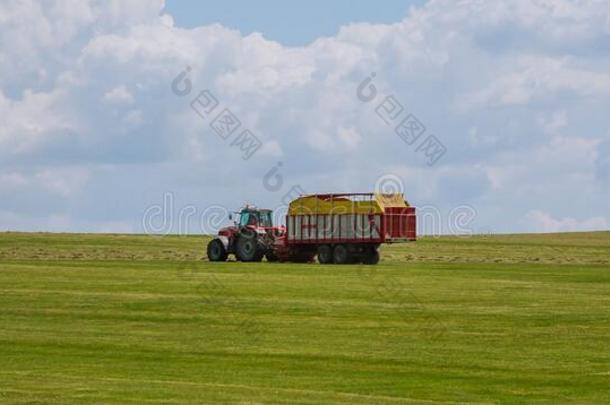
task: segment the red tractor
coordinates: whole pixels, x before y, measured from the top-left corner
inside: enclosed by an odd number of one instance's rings
[[[272,211],[268,209],[259,209],[249,206],[247,206],[238,213],[239,219],[231,226],[225,227],[219,230],[217,237],[210,241],[207,247],[207,256],[210,261],[226,261],[229,254],[234,254],[237,260],[245,262],[260,262],[264,257],[269,261],[277,261],[277,257],[274,252],[274,240],[285,233],[285,227],[274,227],[272,221]],[[231,215],[228,219],[232,219]]]

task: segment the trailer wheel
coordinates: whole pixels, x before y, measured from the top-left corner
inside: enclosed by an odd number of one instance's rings
[[[228,255],[226,251],[222,242],[218,239],[213,239],[208,243],[207,250],[207,255],[209,260],[214,262],[221,261],[226,261]]]
[[[336,245],[333,250],[333,260],[335,264],[346,264],[350,262],[351,258],[348,250],[346,246],[344,245]]]
[[[333,252],[331,246],[327,245],[320,245],[317,250],[318,263],[323,264],[329,264],[333,262]]]
[[[369,251],[363,259],[363,264],[370,265],[374,265],[378,263],[380,259],[380,255],[378,251],[374,248]]]
[[[264,251],[255,235],[242,234],[237,238],[236,247],[236,256],[240,261],[245,262],[260,262],[264,255]]]

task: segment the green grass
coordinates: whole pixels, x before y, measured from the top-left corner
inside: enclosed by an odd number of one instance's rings
[[[425,238],[413,244],[384,246],[379,266],[331,266],[266,263],[212,263],[202,260],[206,237],[173,237],[0,233],[0,402],[94,402],[315,403],[512,403],[517,402],[610,403],[610,232],[571,234]]]

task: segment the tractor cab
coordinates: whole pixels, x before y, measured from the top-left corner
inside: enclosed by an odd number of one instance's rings
[[[272,211],[268,209],[259,209],[248,206],[244,208],[239,212],[240,219],[239,217],[238,225],[241,226],[268,228],[273,228],[272,217]]]

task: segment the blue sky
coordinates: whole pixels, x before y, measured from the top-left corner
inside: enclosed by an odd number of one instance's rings
[[[286,2],[212,2],[145,0],[115,1],[26,0],[0,3],[0,230],[189,233],[212,232],[227,221],[227,214],[247,202],[276,209],[280,218],[286,202],[297,192],[400,191],[419,209],[422,233],[487,233],[597,230],[610,228],[610,7],[607,2],[555,0],[381,2],[310,2],[289,7]]]
[[[173,16],[177,26],[192,28],[199,26],[217,23],[238,30],[243,34],[247,35],[253,32],[261,32],[265,38],[276,41],[288,46],[303,46],[320,37],[336,35],[341,26],[357,22],[380,23],[388,24],[401,21],[411,6],[423,5],[424,0],[390,0],[380,3],[372,1],[344,0],[327,1],[319,0],[304,2],[293,2],[277,0],[264,0],[255,2],[230,0],[219,2],[204,2],[193,0],[169,0],[163,10]]]

